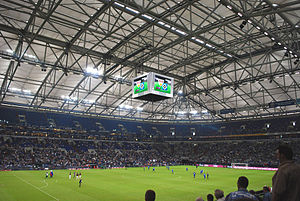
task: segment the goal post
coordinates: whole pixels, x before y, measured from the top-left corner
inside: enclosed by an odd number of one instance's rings
[[[248,167],[248,163],[231,163],[232,168],[233,167],[238,167],[236,168],[241,167]]]

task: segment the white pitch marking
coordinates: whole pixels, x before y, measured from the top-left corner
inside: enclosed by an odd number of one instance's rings
[[[48,187],[48,183],[44,180],[43,182],[47,185],[40,187],[38,188],[44,188]]]
[[[44,193],[49,196],[53,198],[57,201],[58,201],[60,200],[55,197],[44,191],[38,187],[37,187],[34,185],[30,183],[18,176],[14,174],[13,175],[22,181],[30,185],[43,193]]]

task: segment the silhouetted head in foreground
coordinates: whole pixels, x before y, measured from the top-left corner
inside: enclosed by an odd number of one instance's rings
[[[145,201],[155,201],[155,196],[156,198],[155,193],[153,190],[152,190],[147,190],[145,194]]]

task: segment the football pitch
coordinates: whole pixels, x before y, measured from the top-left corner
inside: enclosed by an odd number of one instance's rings
[[[155,167],[155,171],[151,168],[148,170],[141,167],[137,168],[117,169],[102,169],[80,170],[82,174],[82,184],[79,188],[79,180],[73,177],[73,169],[71,179],[69,179],[69,170],[54,170],[54,174],[53,178],[45,178],[46,171],[16,171],[0,172],[0,201],[144,201],[145,190],[152,189],[156,192],[156,201],[194,201],[197,197],[201,196],[206,199],[208,193],[213,193],[215,189],[222,189],[225,193],[225,197],[229,193],[237,189],[236,183],[239,176],[246,176],[249,180],[249,185],[248,190],[261,190],[264,185],[271,186],[271,181],[274,171],[252,170],[244,170],[220,168],[199,167],[189,166],[171,166],[169,170],[165,167]],[[209,173],[209,178],[205,180],[199,171],[204,169],[204,173]],[[193,172],[196,172],[196,178],[193,177]],[[173,168],[174,174],[171,173]]]

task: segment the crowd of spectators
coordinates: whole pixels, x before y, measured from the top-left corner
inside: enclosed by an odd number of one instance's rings
[[[218,164],[229,165],[232,163],[246,163],[250,166],[273,167],[279,166],[277,160],[275,160],[274,151],[279,143],[286,143],[290,145],[293,149],[295,153],[295,160],[300,162],[300,140],[283,141],[273,140],[256,140],[254,141],[239,141],[211,142],[193,143],[189,143],[183,142],[171,145],[171,149],[169,149],[169,154],[173,157],[179,157],[188,159],[190,161],[199,161],[203,163],[212,164]]]
[[[148,143],[109,142],[88,140],[90,141],[67,139],[53,139],[37,137],[19,137],[7,136],[5,137],[0,137],[0,169],[32,169],[55,168],[89,167],[109,168],[110,167],[125,167],[151,165],[162,165],[167,163],[173,163],[173,161],[164,161],[164,155],[162,155]]]
[[[200,142],[196,143],[185,142],[175,143],[128,142],[85,140],[66,138],[62,139],[56,138],[19,136],[6,136],[0,136],[0,169],[33,169],[54,168],[87,167],[109,168],[110,167],[126,167],[152,165],[158,166],[165,165],[191,164],[200,163],[228,165],[232,163],[248,163],[249,166],[254,166],[277,167],[278,165],[274,157],[274,151],[279,142],[277,141],[246,141],[224,142]],[[295,161],[299,160],[300,150],[299,141],[288,141],[287,143],[292,147],[295,153]]]

